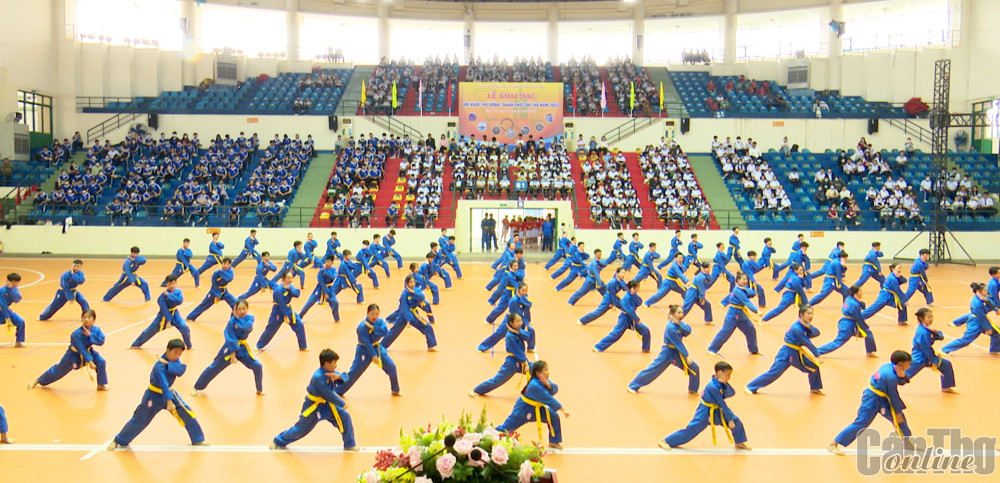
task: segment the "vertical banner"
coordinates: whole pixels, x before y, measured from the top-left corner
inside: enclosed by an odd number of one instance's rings
[[[520,134],[526,141],[530,134],[535,139],[550,139],[563,134],[563,101],[564,92],[562,83],[472,83],[464,82],[459,85],[458,100],[459,135],[481,138],[485,135],[489,141],[495,138],[501,144],[515,144]]]

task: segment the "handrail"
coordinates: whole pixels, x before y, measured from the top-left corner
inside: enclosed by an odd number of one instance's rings
[[[932,141],[932,132],[909,119],[905,118],[890,118],[885,119],[889,124],[891,126],[901,130],[911,136],[916,137],[919,142],[930,145]]]
[[[397,119],[392,116],[380,116],[374,115],[365,117],[377,125],[395,134],[403,136],[408,136],[412,139],[421,139],[424,137],[422,132],[414,128],[408,124]]]
[[[119,113],[106,120],[94,126],[87,130],[87,143],[104,136],[109,132],[116,130],[140,117],[144,113]]]
[[[134,101],[138,98],[132,97],[120,97],[98,96],[76,96],[76,106],[77,112],[81,112],[85,108],[106,108],[110,102],[124,102],[129,103]]]
[[[606,138],[606,142],[609,144],[615,143],[653,124],[653,121],[660,118],[648,117],[635,117],[628,120],[616,127],[604,133],[601,137]]]

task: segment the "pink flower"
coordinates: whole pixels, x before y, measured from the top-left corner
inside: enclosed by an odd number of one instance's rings
[[[415,471],[422,471],[421,457],[421,453],[417,446],[411,446],[406,456],[409,462],[409,466]]]
[[[455,465],[457,460],[456,460],[455,456],[449,453],[446,453],[437,459],[436,466],[437,471],[438,471],[444,480],[452,477]]]
[[[420,476],[415,479],[414,483],[433,483],[433,480],[425,476]]]
[[[457,454],[465,456],[469,455],[474,445],[471,441],[465,439],[461,439],[454,444],[454,450]]]
[[[366,483],[381,483],[381,478],[376,470],[372,469],[365,473]]]
[[[507,449],[503,445],[499,444],[494,444],[492,448],[491,455],[492,459],[496,464],[500,465],[504,465],[508,462],[509,456]]]
[[[481,459],[477,461],[470,458],[467,463],[469,466],[474,467],[480,468],[485,467],[486,461],[489,457],[485,451],[485,450],[478,449],[481,453]]]
[[[463,436],[463,440],[468,440],[474,445],[478,445],[483,437],[483,433],[468,433]]]
[[[521,465],[518,475],[519,483],[530,483],[531,480],[534,474],[534,472],[530,461],[524,461]]]
[[[484,437],[488,437],[495,441],[499,439],[500,439],[500,435],[498,431],[491,427],[489,427],[484,430],[483,435]]]

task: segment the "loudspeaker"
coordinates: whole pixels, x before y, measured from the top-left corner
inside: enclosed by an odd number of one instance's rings
[[[868,133],[869,135],[878,133],[879,129],[879,121],[876,117],[876,119],[869,119],[868,122]]]
[[[681,121],[680,126],[681,134],[685,134],[690,131],[690,118],[682,118]]]
[[[148,121],[147,123],[150,128],[154,130],[158,130],[158,114],[156,113],[151,113],[149,114],[148,115]]]
[[[336,115],[331,115],[329,116],[328,117],[328,124],[329,130],[333,131],[337,131],[339,126],[338,119]]]
[[[642,49],[643,45],[643,35],[636,35],[636,48],[638,49]]]

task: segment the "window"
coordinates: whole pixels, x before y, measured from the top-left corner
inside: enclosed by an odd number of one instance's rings
[[[804,51],[805,55],[816,55],[820,53],[821,39],[827,32],[821,22],[820,9],[807,9],[793,11],[741,14],[737,16],[737,58],[745,59],[750,58],[794,57],[799,51]]]
[[[403,57],[418,64],[423,64],[428,57],[452,58],[456,56],[460,57],[463,50],[463,23],[459,21],[437,21],[393,19],[390,23],[390,47],[391,59],[399,59]]]
[[[476,22],[475,29],[474,56],[486,62],[492,61],[495,56],[502,60],[511,61],[515,58],[538,58],[547,59],[548,29],[547,23],[543,22]]]
[[[52,97],[27,91],[18,91],[17,112],[21,114],[21,123],[25,124],[30,132],[43,133],[51,134],[53,126],[52,123]]]
[[[209,4],[202,6],[202,38],[201,47],[203,52],[211,52],[215,49],[230,48],[237,52],[242,51],[246,56],[271,55],[285,53],[287,44],[286,12],[280,11],[238,7],[232,7]]]
[[[950,13],[947,0],[894,0],[890,1],[844,5],[845,34],[842,39],[842,51],[851,51],[934,45],[942,45],[950,42]]]
[[[378,36],[377,19],[370,17],[355,17],[313,14],[301,14],[300,39],[300,59],[313,59],[317,56],[325,56],[340,48],[347,62],[375,64],[379,61],[378,52]]]
[[[151,48],[156,47],[166,50],[181,50],[184,33],[180,30],[181,2],[173,0],[76,0],[76,32],[81,42],[100,42],[118,45],[132,45]]]
[[[683,61],[683,51],[700,51],[705,50],[712,59],[722,59],[722,35],[724,18],[718,15],[710,17],[693,17],[678,19],[653,19],[645,21],[644,50],[644,63],[649,64],[664,64]]]
[[[558,57],[560,63],[566,63],[570,58],[574,57],[579,60],[587,56],[591,57],[599,65],[604,65],[609,58],[626,57],[631,57],[632,47],[631,21],[605,21],[603,22],[563,22],[559,24],[558,47]]]

